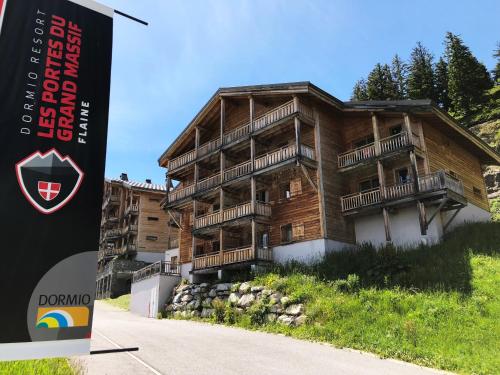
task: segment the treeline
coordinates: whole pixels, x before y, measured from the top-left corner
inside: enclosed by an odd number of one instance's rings
[[[468,126],[495,118],[500,118],[500,42],[494,52],[497,62],[493,71],[489,72],[485,65],[477,59],[459,36],[448,32],[444,39],[445,49],[444,53],[435,63],[433,54],[419,42],[412,50],[409,61],[405,62],[399,55],[395,55],[390,65],[377,63],[366,79],[358,80],[353,89],[352,100],[393,100],[416,99],[432,99],[436,104],[455,118]]]

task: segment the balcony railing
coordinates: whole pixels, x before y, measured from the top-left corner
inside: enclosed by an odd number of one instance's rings
[[[138,230],[138,225],[136,224],[130,224],[123,229],[123,234],[126,234],[130,232],[137,232]]]
[[[216,267],[223,265],[233,264],[238,263],[255,260],[259,260],[273,262],[272,248],[255,248],[251,246],[242,247],[225,250],[221,253],[217,252],[195,256],[194,259],[193,266],[195,270]]]
[[[255,172],[267,167],[275,165],[292,158],[296,156],[296,145],[289,145],[257,157],[255,160]],[[220,173],[218,173],[199,181],[196,190],[194,184],[184,188],[172,190],[168,194],[168,202],[172,203],[188,197],[199,191],[207,190],[220,184]],[[251,174],[253,171],[251,160],[247,160],[239,164],[230,167],[224,170],[223,177],[223,183]],[[316,159],[314,149],[305,145],[301,145],[301,151],[303,156],[312,160]]]
[[[132,204],[127,207],[125,211],[125,215],[132,214],[137,214],[139,212],[139,208],[138,204]]]
[[[252,208],[252,202],[248,202],[238,205],[222,210],[222,214],[220,210],[214,213],[209,214],[205,215],[195,218],[194,227],[195,229],[199,229],[213,225],[251,215],[255,213],[257,215],[269,217],[271,216],[271,207],[269,204],[258,202],[255,203],[255,212]]]
[[[415,194],[414,185],[413,181],[404,183],[386,186],[384,192],[385,199],[382,194],[381,188],[377,188],[357,193],[351,194],[341,197],[341,207],[343,212],[373,205],[388,201],[404,198]],[[418,177],[419,193],[423,193],[448,189],[463,197],[464,191],[462,182],[442,171]]]
[[[339,168],[344,168],[374,157],[377,155],[375,142],[343,153],[338,155],[338,162]],[[380,140],[380,153],[381,155],[402,149],[408,146],[413,145],[420,147],[420,138],[413,133],[410,141],[407,132],[402,132]]]
[[[107,238],[105,239],[110,239],[118,237],[121,237],[122,233],[122,230],[120,229],[111,229],[107,231],[106,232],[105,237]]]
[[[255,118],[253,122],[253,127],[249,126],[252,124],[247,123],[223,134],[223,140],[224,144],[228,144],[240,139],[251,133],[252,129],[256,131],[263,129],[295,113],[299,113],[309,119],[313,119],[313,111],[306,105],[300,102],[296,105],[293,100],[291,100]],[[170,160],[168,164],[168,169],[172,171],[190,163],[198,158],[206,155],[220,147],[220,137],[201,145],[198,149],[198,154],[196,154],[196,150],[192,150],[184,154]]]
[[[143,268],[133,273],[132,281],[133,283],[158,275],[167,275],[180,276],[180,264],[173,262],[175,263],[164,261],[159,261]]]
[[[173,239],[169,239],[168,241],[167,248],[168,250],[172,249],[176,249],[179,248],[179,239],[177,238]]]
[[[106,196],[103,201],[103,208],[110,204],[118,204],[120,200],[120,196],[115,194],[110,194]]]

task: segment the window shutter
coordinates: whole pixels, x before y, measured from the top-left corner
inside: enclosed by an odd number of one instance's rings
[[[301,177],[293,179],[290,182],[290,188],[291,196],[293,196],[298,195],[302,193],[302,190]]]
[[[294,240],[300,240],[304,238],[304,224],[302,223],[298,224],[294,224],[292,228],[293,241]]]

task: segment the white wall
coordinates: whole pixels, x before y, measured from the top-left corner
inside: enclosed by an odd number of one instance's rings
[[[165,252],[164,256],[164,260],[168,262],[169,261],[171,261],[171,257],[176,256],[177,256],[178,261],[180,259],[179,256],[179,248],[174,248],[176,249],[170,249],[166,251]]]
[[[131,297],[130,308],[131,312],[145,317],[156,318],[158,313],[164,306],[169,296],[171,296],[173,289],[180,283],[181,277],[169,275],[155,275],[155,276],[133,283],[131,289]]]
[[[417,207],[415,206],[399,208],[389,214],[390,230],[393,244],[400,246],[413,246],[422,243],[430,244],[438,242],[442,235],[442,223],[439,215],[436,215],[430,224],[427,230],[427,235],[421,236]],[[370,242],[375,246],[379,246],[384,245],[386,241],[383,217],[380,211],[372,215],[359,217],[355,219],[355,227],[356,241],[359,243]],[[427,207],[426,212],[428,220],[437,207]]]
[[[137,252],[135,259],[135,260],[140,261],[151,263],[154,263],[163,260],[164,256],[164,254],[160,252],[161,253],[145,252]]]
[[[460,210],[460,211],[450,224],[447,231],[466,222],[476,222],[491,221],[491,213],[470,203],[465,207]],[[442,213],[442,220],[445,224],[452,215],[453,215],[454,211],[448,211]]]
[[[191,276],[189,272],[192,270],[192,264],[190,261],[189,263],[185,263],[181,265],[181,277],[190,281],[191,283],[192,279],[192,274]]]
[[[315,259],[319,258],[325,254],[325,239],[318,239],[316,240],[299,242],[286,245],[278,246],[273,247],[273,257],[274,261],[280,263],[284,263],[290,260],[296,260],[304,262],[309,262]]]

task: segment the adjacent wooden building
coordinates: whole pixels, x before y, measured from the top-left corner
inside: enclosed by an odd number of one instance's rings
[[[154,184],[149,180],[142,182],[130,181],[124,172],[119,179],[111,179],[105,181],[102,211],[100,246],[98,257],[97,298],[120,295],[130,290],[130,284],[133,272],[151,263],[163,260],[165,251],[178,248],[178,226],[160,206],[166,192],[166,186]]]
[[[179,217],[179,256],[184,278],[269,265],[272,261],[304,260],[360,242],[408,244],[437,241],[448,228],[466,220],[489,220],[489,211],[482,171],[484,164],[500,164],[500,156],[480,140],[426,100],[411,101],[343,102],[308,82],[225,88],[218,90],[187,127],[159,159],[160,166],[167,168],[167,186],[176,186],[166,194],[163,206],[172,218]]]

